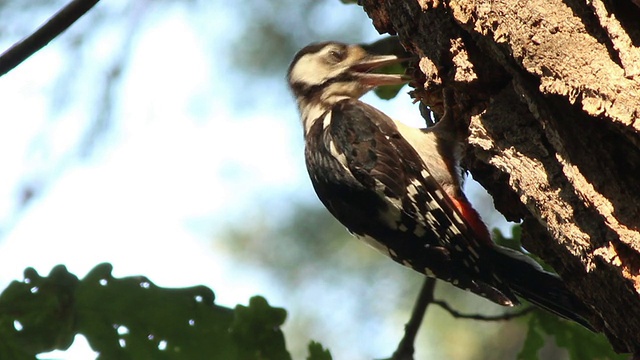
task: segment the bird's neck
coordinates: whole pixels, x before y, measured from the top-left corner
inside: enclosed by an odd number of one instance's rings
[[[305,135],[309,133],[310,128],[318,121],[325,121],[325,128],[328,124],[327,113],[331,111],[333,105],[342,100],[349,99],[349,96],[341,95],[333,95],[325,98],[321,98],[315,101],[306,102],[302,100],[298,102],[299,109],[303,125]]]

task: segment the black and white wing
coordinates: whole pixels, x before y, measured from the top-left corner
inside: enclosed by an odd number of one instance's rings
[[[434,178],[414,148],[402,137],[394,123],[388,116],[373,107],[354,99],[346,99],[339,102],[311,127],[307,136],[306,159],[311,179],[318,196],[331,213],[353,233],[366,240],[398,262],[428,275],[437,277],[503,305],[517,305],[518,300],[496,275],[490,264],[480,259],[493,250],[482,244],[475,238],[468,224]]]

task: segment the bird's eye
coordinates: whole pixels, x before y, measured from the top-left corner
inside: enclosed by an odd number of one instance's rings
[[[329,53],[331,60],[336,61],[334,62],[339,62],[343,60],[344,60],[346,53],[343,49],[333,49],[335,50],[330,50]]]

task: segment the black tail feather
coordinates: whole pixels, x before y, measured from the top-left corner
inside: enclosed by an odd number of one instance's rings
[[[592,313],[581,300],[568,290],[560,277],[555,274],[544,271],[540,265],[525,255],[507,248],[497,247],[495,253],[497,258],[494,264],[499,275],[517,295],[539,307],[566,319],[575,321],[591,331],[597,332],[588,321]]]

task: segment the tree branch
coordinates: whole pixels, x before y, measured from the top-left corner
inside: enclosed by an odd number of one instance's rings
[[[452,308],[449,304],[444,301],[438,300],[432,300],[431,303],[439,306],[446,311],[455,318],[469,319],[485,321],[500,321],[509,320],[518,317],[523,316],[531,312],[535,308],[530,306],[522,309],[518,311],[507,313],[499,315],[491,316],[476,314],[465,314],[458,311]]]
[[[405,327],[405,333],[396,350],[389,360],[413,360],[414,348],[415,339],[422,322],[428,306],[430,304],[438,305],[455,318],[469,319],[485,321],[503,321],[508,320],[525,315],[532,311],[535,308],[530,306],[519,311],[493,316],[488,316],[477,314],[464,314],[454,309],[444,301],[438,300],[434,300],[434,292],[436,279],[426,277],[415,304],[410,318]]]
[[[414,344],[417,333],[424,317],[424,315],[429,304],[433,302],[433,297],[436,279],[427,277],[424,282],[417,299],[409,321],[405,327],[405,334],[398,346],[391,359],[392,360],[412,360],[414,352]]]
[[[59,11],[37,30],[30,35],[16,43],[3,53],[0,57],[0,76],[7,73],[43,47],[65,30],[82,16],[100,0],[72,0],[69,4]]]

